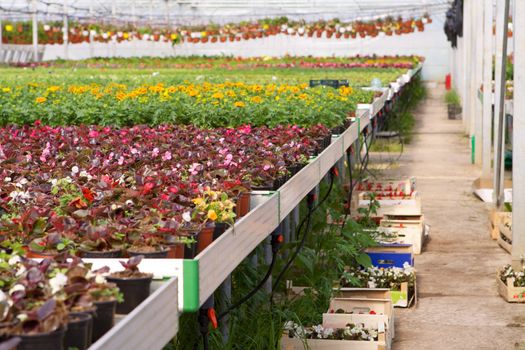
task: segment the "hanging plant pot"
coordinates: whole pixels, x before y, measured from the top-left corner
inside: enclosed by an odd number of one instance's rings
[[[149,296],[151,283],[153,275],[151,274],[144,274],[144,277],[130,278],[113,277],[119,275],[115,274],[107,277],[107,281],[115,283],[123,294],[124,302],[117,304],[116,309],[116,314],[128,314],[143,301]]]
[[[197,249],[197,253],[201,252],[213,242],[213,238],[214,226],[210,226],[202,229],[199,233],[197,238],[198,242]]]
[[[229,39],[230,43],[231,42],[235,41],[235,37],[234,36],[230,36]]]
[[[221,36],[220,38],[220,42],[223,43],[227,41],[227,37]]]
[[[236,38],[235,36],[235,40],[238,42],[241,41],[242,37],[238,36]]]
[[[342,33],[338,33],[340,32],[336,33],[335,37],[338,39],[340,39],[342,37]]]
[[[349,39],[350,37],[350,33],[346,32],[343,34],[343,35],[345,39]]]
[[[216,43],[218,40],[218,38],[214,36],[215,37],[212,37],[210,41],[212,42],[210,43]]]
[[[202,37],[201,40],[202,43],[206,43],[210,40],[209,39],[206,35],[205,37]]]
[[[323,30],[317,30],[316,34],[317,38],[321,38],[322,34],[323,34]]]
[[[357,33],[353,32],[350,34],[353,39],[357,38]]]
[[[115,311],[117,303],[115,299],[110,301],[106,301],[94,302],[96,309],[93,316],[93,324],[92,339],[92,343],[94,343],[113,327]]]
[[[392,36],[393,34],[393,32],[391,31],[387,31],[384,33],[388,36]]]
[[[122,257],[122,250],[120,249],[111,250],[107,251],[89,251],[81,249],[79,249],[80,256],[83,258],[118,258]]]
[[[71,348],[75,348],[79,350],[83,350],[87,349],[90,344],[88,344],[89,338],[89,330],[90,322],[92,322],[92,316],[87,313],[73,313],[69,315],[69,321],[67,325],[67,330],[65,334],[64,341],[64,348],[67,349]]]
[[[307,36],[311,38],[312,36],[313,38],[314,32],[313,31],[308,31]]]
[[[361,38],[365,38],[366,36],[366,32],[359,32],[360,39]]]
[[[16,350],[63,350],[63,343],[65,332],[65,327],[61,327],[56,330],[52,332],[32,335],[19,335],[21,342],[17,345]]]

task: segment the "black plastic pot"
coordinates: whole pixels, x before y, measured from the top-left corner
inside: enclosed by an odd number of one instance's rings
[[[16,348],[18,350],[60,350],[64,349],[63,345],[63,341],[66,328],[62,327],[52,332],[32,335],[20,335],[21,341]]]
[[[96,302],[92,303],[96,306],[96,310],[94,314],[93,319],[92,342],[95,342],[101,337],[109,330],[113,327],[114,323],[114,318],[117,301],[113,300],[109,301]]]
[[[81,257],[84,258],[118,258],[122,257],[122,252],[121,250],[101,251],[92,251],[80,250]]]
[[[87,313],[71,313],[69,316],[70,321],[68,323],[67,328],[64,339],[64,349],[74,348],[78,350],[83,350],[87,349],[90,344],[88,344],[89,330],[90,323],[92,322],[92,316]]]
[[[229,226],[228,224],[224,223],[215,223],[215,225],[213,233],[213,240],[215,240],[219,238],[226,230]]]
[[[168,257],[169,249],[163,249],[163,250],[152,252],[147,252],[129,251],[128,249],[128,253],[130,257],[133,256],[143,255],[145,259],[146,258],[166,258]]]
[[[108,276],[106,281],[115,283],[123,294],[124,302],[117,304],[116,310],[117,314],[127,314],[130,312],[149,296],[150,292],[150,287],[152,279],[152,276],[137,278],[120,278]]]

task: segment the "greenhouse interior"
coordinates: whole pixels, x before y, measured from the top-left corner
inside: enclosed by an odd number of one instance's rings
[[[512,211],[525,213],[525,72],[525,29],[525,3],[521,0],[0,0],[0,350],[187,350],[230,349],[332,350],[525,349],[525,219]]]

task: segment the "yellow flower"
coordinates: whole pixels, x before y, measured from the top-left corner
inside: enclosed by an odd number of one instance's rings
[[[195,198],[192,200],[194,204],[198,206],[202,205],[204,201],[203,199],[199,197],[200,198]]]
[[[207,215],[208,219],[213,220],[211,221],[215,221],[218,217],[216,211],[212,209],[213,210],[209,210]]]
[[[220,92],[217,92],[213,94],[212,97],[217,99],[221,99],[224,98],[224,94]]]
[[[129,33],[125,32],[123,34],[123,38],[126,39],[130,38],[129,37]]]
[[[47,98],[45,97],[40,96],[42,97],[37,97],[35,100],[36,103],[42,103],[46,102]]]
[[[178,37],[179,36],[175,33],[172,33],[170,36],[171,40],[176,40]]]
[[[5,88],[2,88],[2,91],[5,93],[7,93],[11,91],[11,88],[7,87],[3,87]]]
[[[259,96],[256,96],[252,97],[251,101],[255,103],[260,103],[262,102],[262,98]]]
[[[238,101],[234,103],[234,106],[237,107],[245,107],[245,103],[241,101]]]
[[[8,23],[5,27],[6,32],[12,32],[13,30],[13,26],[9,24]]]
[[[55,92],[59,90],[60,90],[60,86],[51,86],[46,89],[50,92]]]

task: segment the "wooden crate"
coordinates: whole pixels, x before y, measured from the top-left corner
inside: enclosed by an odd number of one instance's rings
[[[381,329],[381,324],[378,324],[378,330],[379,332],[377,341],[360,341],[338,340],[316,339],[310,339],[290,338],[287,333],[284,333],[281,339],[281,350],[305,350],[303,349],[317,350],[389,350],[390,348],[386,341],[384,326]]]
[[[396,180],[374,181],[365,180],[356,185],[354,189],[354,193],[372,191],[372,192],[381,191],[394,191],[398,192],[401,191],[405,193],[410,193],[416,190],[415,178],[410,178],[408,179]]]
[[[508,278],[506,285],[499,277],[499,272],[497,278],[498,290],[499,294],[503,297],[504,300],[510,303],[525,303],[525,287],[514,287],[514,278]]]
[[[499,233],[497,239],[498,244],[505,250],[510,254],[512,251],[512,228],[501,222],[500,222],[498,231]]]
[[[390,298],[394,307],[407,308],[413,304],[417,304],[417,279],[416,279],[414,291],[413,295],[409,293],[408,283],[406,282],[402,283],[399,291],[389,290]],[[384,291],[389,289],[373,288],[346,288],[333,288],[337,291],[335,295],[345,298],[349,297],[353,297],[357,291],[361,295],[375,295],[377,296],[381,294],[369,294],[372,293],[384,293]]]
[[[380,232],[383,232],[387,234],[397,236],[396,238],[392,238],[392,240],[387,241],[388,243],[409,244],[411,245],[413,254],[421,254],[424,239],[423,226],[421,225],[415,225],[393,224],[381,219],[380,226],[376,229]]]
[[[389,326],[389,320],[388,316],[384,315],[374,315],[352,314],[346,314],[324,313],[323,316],[323,327],[328,328],[342,328],[346,326],[346,324],[353,323],[353,324],[360,323],[364,324],[366,327],[370,327],[379,323],[383,324],[385,337],[385,341],[388,349],[392,348],[393,338],[393,332],[392,334],[393,326]]]
[[[382,199],[378,200],[380,206],[377,210],[377,216],[382,217],[386,215],[413,216],[417,216],[422,215],[421,203],[421,199],[416,190],[408,198],[404,197],[392,197],[392,199]],[[361,192],[354,196],[352,203],[352,207],[355,211],[359,208],[367,208],[370,202],[369,198],[370,192]]]
[[[497,240],[500,232],[499,229],[500,222],[504,224],[512,221],[512,213],[510,212],[505,212],[497,211],[496,209],[492,209],[489,216],[490,216],[490,221],[491,225],[490,229],[491,237],[492,239]]]
[[[395,320],[393,306],[390,297],[383,299],[348,297],[343,298],[337,297],[331,300],[328,312],[323,315],[323,327],[339,328],[343,327],[348,323],[364,323],[367,327],[380,322],[386,326],[386,339],[390,345],[395,335]],[[356,312],[353,314],[339,314],[334,312],[340,308],[346,312]],[[347,291],[347,295],[352,295],[353,293]],[[377,314],[369,314],[370,311],[373,311]],[[363,315],[358,313],[363,311]],[[359,293],[354,294],[358,295]]]

